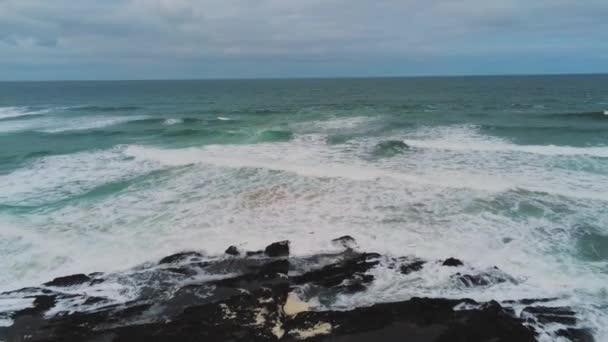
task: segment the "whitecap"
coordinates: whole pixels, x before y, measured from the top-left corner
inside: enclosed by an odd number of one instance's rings
[[[475,126],[447,126],[449,127],[430,128],[422,129],[414,135],[414,138],[406,138],[402,140],[411,147],[443,150],[447,150],[469,152],[487,152],[506,153],[515,152],[526,153],[550,156],[587,156],[608,158],[608,147],[603,146],[581,147],[549,145],[518,145],[501,139],[480,134]]]
[[[42,114],[50,112],[53,109],[32,109],[28,107],[0,107],[0,119],[4,119],[22,117],[26,116]]]
[[[171,125],[184,123],[182,119],[170,118],[171,119],[167,119],[162,123],[165,125]]]

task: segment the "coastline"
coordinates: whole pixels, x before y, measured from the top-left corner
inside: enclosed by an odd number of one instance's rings
[[[470,299],[422,298],[415,297],[404,301],[383,303],[343,310],[327,310],[322,308],[337,297],[364,294],[367,287],[376,280],[370,272],[381,263],[387,263],[397,273],[414,274],[432,263],[453,270],[454,279],[474,288],[512,280],[494,265],[495,273],[462,274],[463,261],[449,257],[442,260],[424,260],[413,257],[391,257],[358,251],[355,240],[348,235],[331,241],[342,248],[341,252],[300,257],[289,257],[289,241],[273,243],[263,251],[240,251],[238,247],[230,246],[222,256],[207,256],[199,252],[184,252],[171,255],[133,270],[125,281],[136,282],[141,291],[136,298],[118,304],[98,293],[119,275],[97,273],[71,275],[54,279],[40,286],[2,293],[0,298],[31,299],[31,306],[0,314],[14,321],[7,327],[0,327],[0,340],[8,342],[19,341],[184,341],[194,340],[215,341],[365,341],[373,340],[400,341],[407,337],[409,341],[532,341],[559,337],[572,341],[594,341],[591,330],[579,326],[575,311],[567,307],[555,306],[556,298],[540,298],[500,302],[478,302]],[[558,329],[538,329],[558,326]]]

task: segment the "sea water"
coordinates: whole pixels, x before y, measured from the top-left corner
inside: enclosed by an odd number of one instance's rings
[[[578,310],[582,326],[592,327],[598,340],[608,338],[608,121],[608,76],[573,76],[461,77],[445,78],[69,82],[28,82],[0,83],[0,291],[35,285],[61,275],[99,271],[120,271],[183,250],[200,250],[214,255],[233,243],[244,249],[258,249],[275,240],[290,239],[294,254],[305,255],[331,250],[330,239],[349,233],[363,250],[398,256],[411,255],[431,259],[456,257],[479,269],[497,266],[517,281],[470,289],[453,284],[445,268],[429,266],[412,278],[381,267],[374,269],[376,280],[366,292],[338,299],[336,307],[345,308],[419,296],[508,300],[551,297]],[[0,311],[16,303],[0,302]]]

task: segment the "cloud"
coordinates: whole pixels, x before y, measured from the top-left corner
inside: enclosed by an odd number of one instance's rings
[[[54,77],[93,78],[99,74],[119,78],[194,77],[282,76],[305,76],[333,70],[338,74],[389,73],[387,64],[396,72],[417,71],[433,74],[439,64],[446,73],[475,72],[475,63],[505,61],[505,65],[496,67],[494,72],[513,72],[527,67],[521,63],[522,55],[534,60],[536,65],[555,56],[572,59],[572,68],[583,71],[606,64],[608,33],[608,1],[540,0],[533,2],[521,0],[488,1],[484,0],[257,0],[79,0],[0,0],[0,67],[4,78],[29,78],[43,70]],[[52,70],[61,70],[62,74],[54,74]]]

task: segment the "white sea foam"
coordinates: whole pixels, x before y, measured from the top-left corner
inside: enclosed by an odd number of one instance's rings
[[[418,140],[404,139],[404,142],[410,146],[420,148],[427,148],[459,151],[498,152],[519,152],[552,156],[575,156],[579,155],[608,158],[608,147],[576,147],[566,146],[544,145],[518,145],[506,143],[486,142],[487,143],[469,142],[462,142],[454,141],[449,138],[438,140]]]
[[[42,114],[50,112],[53,109],[32,109],[28,107],[0,107],[0,119],[13,118],[26,116],[33,115]]]
[[[561,166],[560,162],[602,163],[589,153],[531,153],[510,142],[481,134],[474,126],[426,127],[388,137],[354,139],[342,145],[328,145],[324,134],[297,134],[292,141],[249,145],[219,145],[180,149],[167,149],[138,145],[56,158],[48,157],[12,174],[0,176],[0,202],[36,203],[39,198],[66,198],[114,180],[133,180],[127,190],[89,200],[68,202],[53,209],[0,218],[1,287],[36,284],[60,275],[125,268],[182,250],[204,250],[211,254],[222,253],[228,245],[236,244],[247,250],[261,249],[271,241],[290,239],[295,256],[336,249],[328,240],[347,233],[356,238],[361,249],[394,256],[413,255],[433,261],[451,256],[467,261],[467,270],[485,270],[495,265],[518,281],[474,289],[457,286],[450,278],[451,269],[430,263],[417,275],[403,275],[382,265],[374,271],[375,280],[368,291],[360,295],[340,297],[336,305],[342,307],[408,298],[412,296],[468,297],[479,300],[559,297],[563,304],[579,308],[583,321],[598,329],[598,341],[606,336],[607,314],[595,306],[607,305],[604,294],[608,277],[602,270],[607,262],[584,262],[578,254],[577,237],[588,225],[608,234],[608,179],[602,174]],[[381,140],[404,140],[413,148],[391,158],[369,159],[370,152]],[[134,180],[137,175],[149,175],[152,170],[167,170],[158,175]],[[418,146],[414,144],[432,143],[443,148]],[[459,144],[478,148],[448,148]]]
[[[365,125],[373,121],[378,120],[378,117],[360,116],[355,117],[336,117],[323,120],[300,122],[291,124],[292,127],[305,133],[316,132],[320,132],[340,130],[351,130]]]
[[[503,139],[480,134],[475,126],[443,126],[445,127],[427,128],[423,128],[417,131],[410,137],[406,137],[403,141],[410,146],[418,148],[422,148],[468,152],[478,152],[511,153],[511,152],[535,154],[549,156],[577,156],[608,157],[608,146],[588,147],[557,146],[555,145],[517,145]]]
[[[97,129],[137,120],[147,119],[147,116],[84,116],[76,118],[67,118],[62,116],[50,115],[45,116],[25,121],[21,120],[17,121],[12,120],[10,121],[0,122],[0,132],[35,131],[49,133],[59,133],[64,132]]]
[[[165,125],[171,125],[183,123],[183,120],[181,119],[169,118],[171,119],[166,119],[164,122]]]
[[[85,130],[96,129],[112,126],[132,121],[146,119],[146,116],[100,116],[96,117],[83,117],[78,119],[70,120],[67,124],[63,119],[38,128],[34,128],[34,130],[50,133],[54,133]]]
[[[32,164],[8,174],[0,175],[0,204],[21,205],[29,206],[52,202],[81,194],[101,185],[126,179],[146,173],[159,167],[145,161],[132,161],[122,152],[123,148],[115,148],[110,150],[93,152],[82,152],[69,155],[50,156],[36,159]]]
[[[219,116],[218,115],[217,119],[223,121],[228,121],[232,120],[231,118]]]

